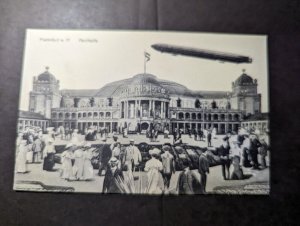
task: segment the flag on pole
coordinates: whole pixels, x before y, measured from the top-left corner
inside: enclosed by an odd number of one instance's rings
[[[145,60],[145,62],[151,61],[150,60],[151,55],[147,52],[144,52]]]

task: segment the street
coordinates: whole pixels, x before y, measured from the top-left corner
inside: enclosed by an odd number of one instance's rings
[[[15,174],[14,181],[20,183],[15,183],[14,188],[16,190],[36,190],[45,191],[45,189],[40,189],[39,185],[23,183],[25,181],[36,181],[48,186],[53,186],[72,187],[74,192],[95,193],[101,193],[102,191],[104,176],[98,176],[98,170],[94,170],[94,179],[90,181],[67,181],[60,178],[60,164],[55,164],[54,169],[52,172],[42,170],[42,162],[38,163],[28,164],[28,173],[22,174]],[[270,176],[269,168],[262,170],[254,170],[247,168],[242,168],[247,179],[241,180],[223,180],[221,170],[221,166],[210,167],[210,173],[208,174],[207,185],[206,189],[207,193],[226,193],[226,189],[235,189],[237,187],[245,186],[264,183],[262,194],[269,194],[269,174]],[[144,191],[147,184],[147,172],[134,172],[136,189],[140,189],[140,183],[142,186],[141,191]],[[169,191],[172,195],[176,189],[176,188],[180,171],[178,171],[172,175]],[[194,141],[194,139],[187,136],[188,135],[183,135],[183,142],[186,142],[192,145],[197,145],[203,147],[207,146],[205,141]],[[129,135],[129,138],[134,139],[137,144],[141,142],[150,142],[144,135]],[[158,141],[152,144],[162,144],[166,142],[172,143],[172,138],[164,139],[163,136],[159,136]],[[223,136],[217,136],[212,142],[214,146],[219,146]],[[59,145],[68,143],[68,141],[56,139],[54,144]],[[119,141],[124,145],[130,139],[119,136]],[[200,178],[200,176],[196,169],[192,171]],[[244,188],[241,194],[248,193]],[[90,143],[100,143],[103,141],[94,141]],[[107,143],[111,142],[113,138],[109,138]],[[79,138],[83,140],[83,135]]]

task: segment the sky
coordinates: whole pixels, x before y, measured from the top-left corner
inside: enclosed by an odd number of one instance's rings
[[[37,30],[29,29],[26,35],[20,98],[19,109],[28,110],[29,100],[29,93],[32,89],[33,77],[43,73],[48,66],[50,71],[60,82],[60,89],[98,89],[111,82],[131,77],[144,71],[144,51],[150,53],[151,58],[146,67],[147,73],[153,74],[159,78],[179,83],[193,90],[231,91],[231,83],[239,77],[245,68],[247,74],[258,81],[258,92],[262,94],[262,111],[267,113],[269,109],[268,84],[267,43],[267,36],[251,35],[240,35],[209,33],[183,32],[131,31],[93,30]],[[177,55],[173,55],[156,51],[150,46],[159,43],[170,44],[181,46],[211,50],[243,55],[251,57],[254,61],[249,64],[237,64]]]

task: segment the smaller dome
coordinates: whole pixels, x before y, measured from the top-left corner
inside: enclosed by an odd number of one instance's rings
[[[49,71],[49,67],[46,67],[46,71],[39,75],[38,76],[37,80],[40,81],[44,81],[48,82],[52,81],[56,81],[56,80],[55,76],[50,73],[49,73],[48,69]]]
[[[235,84],[236,85],[244,85],[253,84],[253,80],[251,76],[250,76],[245,73],[245,70],[244,69],[242,75],[241,75],[236,79]]]

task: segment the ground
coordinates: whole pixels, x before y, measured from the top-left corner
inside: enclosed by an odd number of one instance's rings
[[[94,180],[90,181],[67,181],[60,178],[60,164],[55,164],[53,172],[43,171],[42,168],[42,163],[35,163],[33,164],[28,164],[28,173],[22,174],[15,173],[15,181],[14,190],[28,190],[43,191],[47,190],[54,191],[60,191],[61,188],[70,188],[70,191],[93,193],[101,193],[103,184],[104,177],[97,176],[97,170],[94,170]],[[259,194],[269,194],[269,180],[270,173],[269,168],[262,170],[254,170],[247,168],[243,168],[244,174],[248,176],[249,178],[242,180],[223,180],[221,172],[221,166],[210,167],[210,173],[208,174],[207,185],[206,189],[208,193],[229,194],[235,193],[242,194],[246,193],[250,194],[254,193]],[[134,139],[135,143],[146,142],[150,143],[148,139],[143,135],[131,135],[127,138],[119,137],[119,141],[123,144],[129,143],[129,139]],[[133,172],[136,179],[136,186],[138,189],[141,183],[142,185],[142,191],[145,187],[147,182],[147,174],[144,172]],[[189,143],[190,145],[207,146],[206,142],[202,141],[195,141],[187,135],[183,135],[183,142]],[[178,171],[171,177],[170,192],[175,191],[180,171]],[[160,135],[157,142],[153,142],[153,144],[161,144],[167,142],[172,142],[173,138],[165,139]],[[212,140],[213,146],[218,146],[221,144],[222,136],[218,136]],[[57,138],[54,144],[66,144],[68,141]],[[113,138],[108,138],[107,143],[111,143]],[[98,140],[90,143],[102,143],[102,141]],[[199,178],[200,177],[197,170],[193,170]],[[82,141],[84,136],[79,136]],[[45,190],[44,186],[48,186]],[[61,186],[58,189],[57,186]]]

